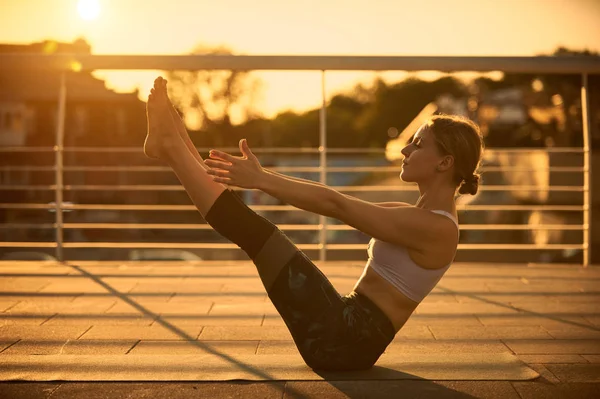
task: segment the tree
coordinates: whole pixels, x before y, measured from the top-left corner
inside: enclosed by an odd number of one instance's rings
[[[231,144],[226,135],[231,132],[234,124],[250,120],[260,116],[256,106],[256,99],[261,88],[262,82],[247,71],[237,70],[233,71],[225,70],[200,70],[198,71],[170,71],[166,73],[169,84],[169,93],[175,105],[185,116],[185,121],[189,128],[214,133],[215,145],[222,145]],[[228,55],[232,54],[231,50],[223,46],[211,47],[200,44],[193,49],[192,54],[216,55]]]

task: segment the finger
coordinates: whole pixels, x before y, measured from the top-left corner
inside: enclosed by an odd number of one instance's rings
[[[218,160],[211,159],[207,159],[204,161],[206,165],[212,168],[218,168],[225,169],[229,170],[229,169],[232,165],[229,163]]]
[[[213,176],[222,177],[226,177],[230,178],[230,172],[226,170],[218,169],[211,169],[207,170],[207,173]]]
[[[231,164],[231,162],[227,162],[225,159],[220,157],[213,153],[209,153],[209,157],[211,157],[208,159],[211,159],[223,161],[228,163]]]
[[[241,151],[246,157],[251,158],[256,158],[252,151],[251,151],[249,147],[246,139],[242,139],[240,142],[240,149]]]
[[[231,179],[227,178],[219,177],[213,177],[213,181],[220,183],[229,184],[231,184]]]
[[[227,153],[216,150],[211,150],[209,154],[212,158],[214,154],[214,157],[222,159],[230,162],[233,163],[239,160],[239,158],[231,155]]]

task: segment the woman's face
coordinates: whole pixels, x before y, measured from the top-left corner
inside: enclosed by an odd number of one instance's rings
[[[436,170],[440,162],[443,158],[436,143],[433,135],[425,125],[417,131],[412,140],[407,146],[403,148],[401,152],[405,157],[402,164],[402,170],[400,177],[406,182],[421,182],[428,181],[436,175]]]

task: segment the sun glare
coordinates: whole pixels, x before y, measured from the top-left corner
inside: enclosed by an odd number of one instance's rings
[[[78,5],[78,11],[81,18],[85,20],[94,20],[99,16],[100,12],[100,3],[96,0],[79,0]]]

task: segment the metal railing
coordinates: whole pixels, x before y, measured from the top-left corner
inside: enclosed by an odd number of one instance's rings
[[[583,205],[459,205],[458,210],[583,212],[583,224],[547,224],[543,225],[521,224],[462,224],[460,230],[579,230],[583,232],[582,244],[549,244],[545,245],[508,243],[498,244],[459,244],[459,250],[528,250],[532,249],[579,250],[583,252],[583,266],[590,265],[591,192],[590,127],[588,87],[588,73],[600,74],[600,60],[592,57],[356,57],[330,56],[215,56],[211,55],[169,56],[102,56],[66,54],[52,55],[0,55],[0,70],[37,69],[61,71],[56,142],[54,148],[0,148],[0,154],[15,151],[43,152],[52,151],[55,155],[54,167],[26,166],[2,167],[0,171],[54,171],[55,185],[1,185],[0,190],[50,190],[54,192],[54,204],[26,203],[0,203],[0,209],[46,209],[55,211],[55,222],[50,224],[6,223],[0,226],[5,229],[30,228],[50,228],[56,231],[56,239],[52,242],[0,241],[0,248],[55,248],[58,260],[65,260],[64,248],[204,248],[209,249],[236,248],[235,244],[201,243],[102,242],[64,242],[64,229],[210,229],[207,224],[139,223],[65,223],[63,212],[75,210],[159,210],[180,211],[196,209],[191,205],[71,204],[64,202],[64,192],[79,190],[131,190],[166,191],[183,190],[181,186],[125,185],[64,185],[64,173],[70,171],[122,171],[158,172],[170,169],[158,166],[64,166],[64,156],[66,152],[104,151],[139,152],[140,148],[64,148],[64,122],[67,103],[65,77],[68,71],[107,69],[126,69],[199,70],[203,69],[248,70],[321,70],[322,104],[320,112],[319,147],[304,149],[256,149],[256,153],[272,152],[282,154],[291,153],[318,154],[319,167],[282,167],[273,169],[282,172],[319,172],[319,182],[327,185],[327,174],[341,172],[389,172],[400,171],[400,167],[328,167],[327,154],[367,153],[383,153],[385,149],[332,149],[327,147],[325,71],[344,70],[395,70],[416,71],[420,70],[457,71],[497,71],[525,73],[576,73],[582,76],[581,96],[583,125],[583,148],[545,148],[548,153],[582,154],[583,166],[549,167],[549,172],[582,172],[583,186],[552,186],[541,189],[548,191],[583,193]],[[318,224],[280,224],[281,229],[319,231],[319,244],[299,244],[300,249],[318,250],[320,259],[325,261],[327,250],[365,249],[364,244],[331,244],[327,242],[327,231],[353,230],[348,225],[328,225],[326,217],[320,216]],[[412,187],[398,186],[336,186],[336,190],[353,193],[371,191],[415,191]],[[496,185],[482,185],[480,191],[541,190],[536,186]],[[283,205],[258,205],[251,207],[258,211],[289,211],[297,208]],[[513,170],[523,172],[523,168],[506,168],[490,166],[484,168],[483,173]],[[509,153],[526,153],[528,149],[488,149],[487,151]]]

